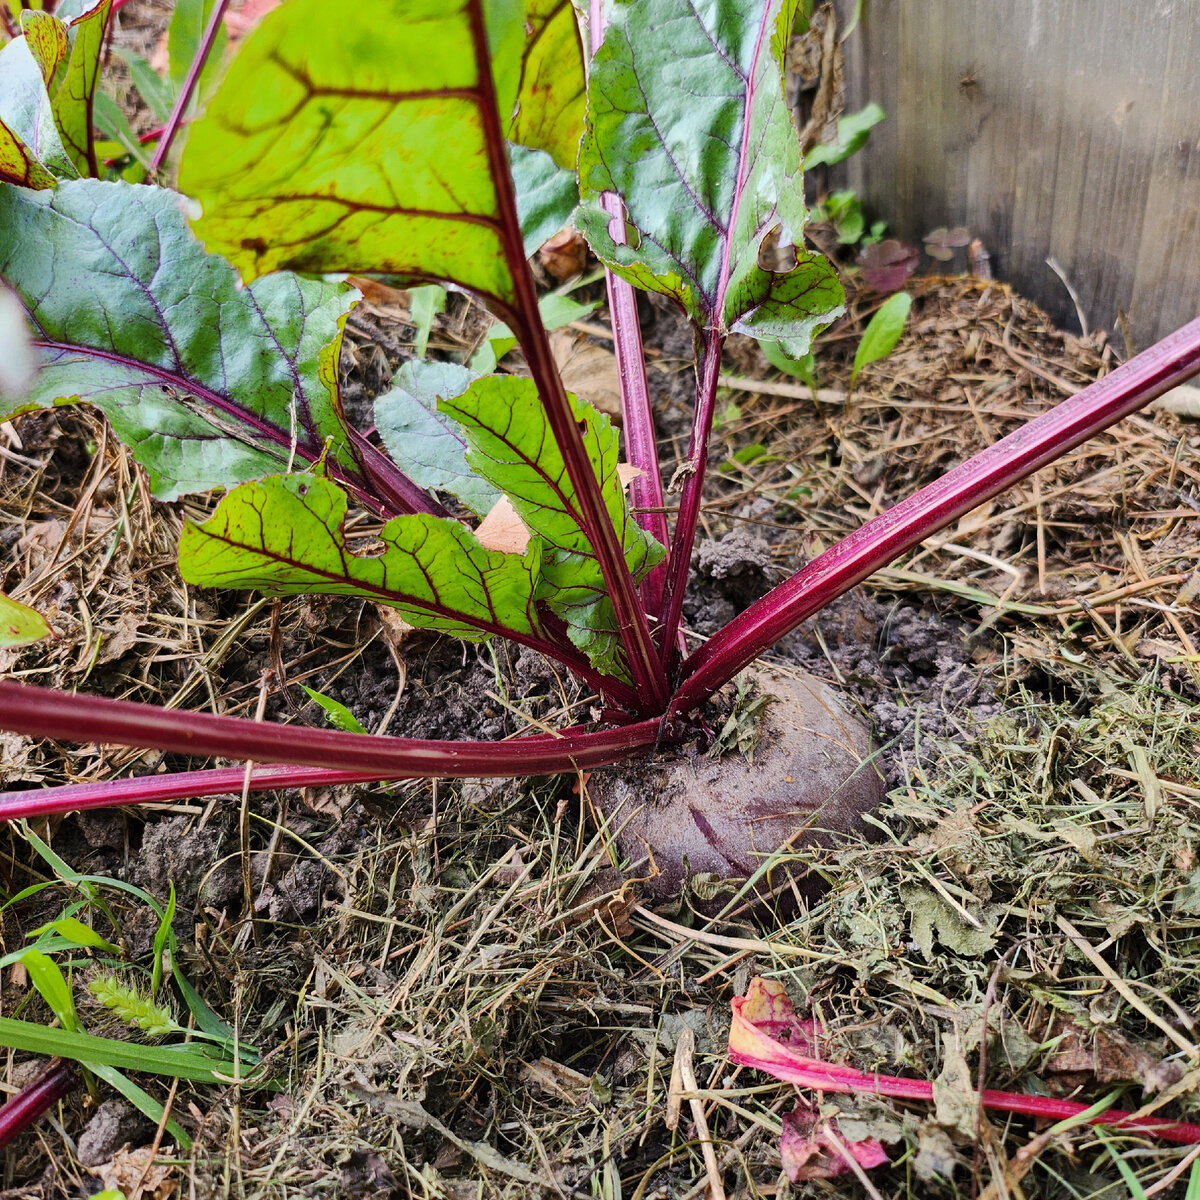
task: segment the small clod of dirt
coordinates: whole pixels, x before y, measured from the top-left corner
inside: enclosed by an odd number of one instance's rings
[[[126,1144],[138,1145],[153,1136],[154,1126],[144,1115],[125,1100],[114,1099],[104,1101],[89,1120],[79,1136],[76,1146],[76,1156],[82,1166],[91,1167],[108,1161]]]

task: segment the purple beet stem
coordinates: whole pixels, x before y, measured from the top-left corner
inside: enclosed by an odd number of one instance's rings
[[[684,662],[684,682],[672,699],[672,711],[683,714],[694,708],[786,634],[858,582],[974,508],[1200,371],[1200,319],[1192,322],[1090,386],[1001,440],[847,536],[739,615]]]
[[[606,266],[605,274],[621,393],[627,461],[643,473],[630,485],[630,495],[639,525],[666,547],[670,544],[655,430],[635,295],[632,286]],[[661,613],[666,575],[665,563],[653,569],[642,583],[641,592],[647,611],[656,617]],[[589,10],[589,35],[591,55],[595,55],[603,39],[605,21],[603,0],[591,0]],[[614,193],[605,193],[600,204],[614,219],[613,240],[625,243],[623,205]]]
[[[203,34],[201,42],[185,77],[182,87],[154,153],[151,164],[151,172],[155,174],[159,171],[179,130],[185,113],[218,34],[229,0],[217,0]]]
[[[635,689],[634,703],[642,716],[665,711],[669,698],[669,687],[652,638],[641,600],[625,561],[621,540],[607,510],[606,504],[564,388],[537,305],[536,289],[525,253],[508,161],[507,143],[499,117],[492,76],[482,0],[466,0],[476,61],[478,106],[496,195],[500,240],[513,287],[514,301],[510,312],[503,314],[517,337],[540,397],[554,441],[559,449],[579,507],[582,529],[593,549],[615,615],[618,632]]]
[[[37,1121],[49,1108],[77,1085],[78,1080],[71,1065],[60,1060],[52,1060],[50,1064],[27,1086],[0,1108],[0,1148],[6,1146],[17,1136]]]
[[[620,761],[655,745],[660,721],[652,719],[597,732],[568,729],[559,734],[541,734],[500,742],[454,742],[373,736],[282,725],[203,713],[184,713],[132,702],[66,693],[0,679],[0,728],[37,737],[156,748],[176,753],[244,759],[265,763],[290,763],[326,771],[335,763],[339,770],[380,778],[483,777],[551,774]],[[22,793],[6,793],[2,802],[15,804]],[[305,786],[298,776],[275,786]],[[150,787],[153,778],[138,781]]]

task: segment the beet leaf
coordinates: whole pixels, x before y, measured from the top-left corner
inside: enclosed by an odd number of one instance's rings
[[[567,625],[570,638],[602,673],[629,682],[615,614],[588,532],[588,524],[532,380],[512,376],[491,376],[476,381],[462,395],[440,401],[438,408],[457,422],[469,444],[467,460],[471,468],[506,494],[528,528],[545,544],[538,595]],[[619,452],[617,433],[606,416],[571,396],[574,419],[583,430],[583,440],[597,477],[608,515],[620,539],[627,568],[636,581],[663,558],[664,549],[633,521],[617,472]]]
[[[52,187],[56,177],[75,178],[78,172],[63,143],[54,119],[53,105],[44,79],[42,63],[47,62],[44,46],[39,43],[40,62],[32,51],[27,37],[18,37],[0,49],[0,167],[5,181],[40,189]]]
[[[95,176],[99,173],[95,153],[92,117],[93,101],[100,71],[100,61],[112,0],[101,1],[72,21],[67,30],[70,46],[64,75],[53,96],[52,111],[68,153],[80,175]],[[33,39],[27,31],[26,37],[32,45]]]
[[[0,277],[17,292],[31,317],[40,364],[26,401],[0,411],[1,418],[66,402],[87,401],[101,410],[149,474],[152,491],[161,499],[227,486],[328,457],[330,474],[344,482],[373,510],[411,511],[429,504],[411,485],[402,497],[393,492],[408,482],[345,424],[335,382],[341,326],[354,293],[342,286],[280,272],[243,289],[231,267],[196,244],[174,195],[164,190],[82,179],[40,193],[0,188]]]
[[[538,622],[532,606],[537,574],[536,556],[498,553],[484,549],[462,523],[425,514],[397,517],[381,529],[382,553],[357,554],[347,543],[342,529],[348,511],[345,492],[319,475],[300,474],[271,477],[234,488],[204,524],[187,523],[180,541],[180,569],[186,581],[204,586],[255,587],[275,596],[321,592],[362,596],[397,607],[409,623],[474,641],[489,633],[503,633],[527,643],[537,640]]]
[[[414,360],[403,363],[393,377],[391,390],[377,398],[374,410],[376,426],[391,456],[417,485],[453,495],[477,516],[485,516],[500,498],[500,490],[468,468],[466,437],[452,417],[439,411],[438,399],[460,395],[479,376],[470,369],[454,363]]]
[[[549,153],[558,166],[574,171],[584,123],[586,85],[582,51],[574,6],[567,0],[527,0],[525,7],[525,41],[516,113],[509,134],[512,141],[523,147],[539,148]]]
[[[790,354],[806,353],[811,336],[842,312],[843,295],[834,273],[822,256],[802,250],[806,219],[799,140],[783,93],[783,60],[798,4],[768,0],[707,10],[660,0],[613,5],[605,38],[591,66],[589,122],[580,157],[580,189],[585,202],[576,220],[599,256],[632,284],[674,297],[700,332],[721,335],[734,330],[781,340]],[[780,244],[797,247],[797,266],[776,274],[758,266],[759,245],[773,230]],[[598,203],[607,191],[619,195],[635,233],[629,246],[617,244],[610,232],[610,216]]]
[[[329,18],[326,0],[295,0],[268,15],[246,40],[203,119],[193,129],[181,164],[180,187],[204,205],[196,230],[209,246],[226,254],[248,279],[280,267],[311,271],[362,270],[457,282],[505,309],[517,303],[517,295],[503,240],[502,215],[488,138],[489,97],[478,62],[475,19],[485,17],[497,113],[504,130],[563,165],[574,159],[583,107],[581,79],[570,68],[580,58],[570,6],[531,15],[529,42],[519,9],[497,3],[444,3],[439,0],[407,5],[401,20],[390,0],[362,0],[334,37],[320,33]],[[561,82],[546,88],[547,52],[565,55]],[[520,89],[520,104],[515,126],[509,117]]]
[[[672,660],[699,514],[723,340],[731,330],[776,340],[795,358],[807,352],[813,335],[843,311],[843,291],[826,259],[802,249],[806,218],[799,138],[784,96],[783,63],[798,3],[772,0],[715,9],[683,8],[666,0],[646,0],[638,4],[616,4],[590,72],[588,124],[580,155],[581,206],[575,222],[609,268],[635,286],[669,296],[681,306],[697,332],[698,388],[681,501],[665,579],[659,648],[665,662]],[[760,267],[759,250],[766,244],[795,247],[795,266],[783,272]],[[625,208],[625,230],[611,211],[614,194]]]
[[[506,138],[515,134],[560,161],[571,156],[569,131],[582,103],[577,86],[543,87],[545,72],[578,60],[578,37],[566,37],[557,8],[537,6],[528,25],[519,9],[495,0],[423,0],[406,6],[402,21],[389,0],[363,0],[337,37],[323,36],[327,7],[322,0],[293,0],[267,16],[245,43],[205,116],[192,130],[180,173],[181,188],[199,199],[205,211],[196,230],[250,279],[283,266],[305,271],[362,270],[457,284],[479,295],[510,328],[524,350],[552,439],[560,450],[611,605],[624,661],[643,705],[662,712],[668,699],[667,683],[608,508],[550,349],[525,251]],[[568,54],[564,65],[542,60],[546,45]]]

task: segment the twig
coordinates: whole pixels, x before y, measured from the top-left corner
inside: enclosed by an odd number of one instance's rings
[[[675,1062],[683,1087],[689,1094],[688,1099],[701,1148],[709,1184],[709,1200],[727,1200],[720,1171],[704,1112],[704,1108],[694,1071],[693,1060],[695,1037],[690,1027],[684,1025],[677,1044]]]
[[[1089,325],[1078,294],[1063,269],[1052,256],[1045,260],[1047,266],[1056,274],[1066,289],[1073,303],[1082,334],[1085,339],[1089,337]]]

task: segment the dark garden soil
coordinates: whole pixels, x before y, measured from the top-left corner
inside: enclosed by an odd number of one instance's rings
[[[1198,707],[1200,700],[1200,428],[1165,400],[985,505],[831,606],[774,649],[772,663],[817,674],[870,722],[889,793],[872,838],[795,857],[827,890],[794,913],[712,920],[695,912],[695,892],[652,905],[592,811],[587,779],[432,782],[263,794],[84,814],[34,828],[70,870],[179,896],[175,925],[184,975],[271,1067],[270,1086],[220,1089],[139,1077],[193,1136],[186,1152],[105,1087],[79,1092],[4,1152],[0,1197],[83,1197],[110,1186],[132,1196],[706,1197],[725,1196],[1120,1197],[1184,1193],[1183,1148],[1076,1128],[1019,1154],[1039,1130],[1029,1120],[980,1117],[973,1088],[984,1045],[987,1085],[1197,1116],[1200,922]],[[594,698],[542,657],[510,644],[466,645],[409,631],[371,605],[329,596],[280,601],[187,588],[173,566],[182,515],[206,512],[203,497],[172,507],[153,502],[133,460],[89,411],[59,410],[0,427],[0,590],[45,612],[58,634],[53,644],[0,652],[0,671],[26,681],[187,708],[319,726],[326,720],[302,684],[342,702],[371,733],[493,740],[590,719]],[[964,277],[914,279],[911,322],[897,350],[846,390],[857,339],[880,300],[848,275],[849,314],[819,341],[819,398],[769,367],[750,341],[731,341],[686,621],[694,644],[842,535],[1116,364],[1105,336],[1066,336],[1003,284]],[[860,1068],[939,1081],[935,1107],[826,1095],[845,1139],[881,1137],[893,1160],[868,1178],[788,1182],[780,1172],[779,1131],[796,1091],[727,1060],[730,1003],[756,974],[783,980],[799,1008],[824,1023],[827,1056]],[[15,789],[184,767],[184,759],[114,748],[37,743],[0,733],[0,786]],[[361,425],[414,336],[405,293],[377,293],[347,323],[344,397]],[[642,311],[666,479],[685,450],[692,388],[689,335],[671,309],[647,303]],[[156,920],[133,894],[102,887],[107,913],[84,911],[130,964],[149,965]],[[4,952],[82,895],[62,880],[0,912]],[[455,295],[429,341],[433,356],[468,356],[487,327],[482,313]],[[6,897],[56,874],[22,827],[6,827],[2,887]],[[0,974],[2,1013],[52,1020],[18,968]],[[86,1028],[132,1038],[83,991],[94,966],[81,956],[72,977]],[[570,331],[593,355],[594,387],[609,372],[603,310]],[[3,1083],[18,1088],[39,1065],[10,1053]],[[717,1144],[713,1163],[699,1149],[704,1126]]]

